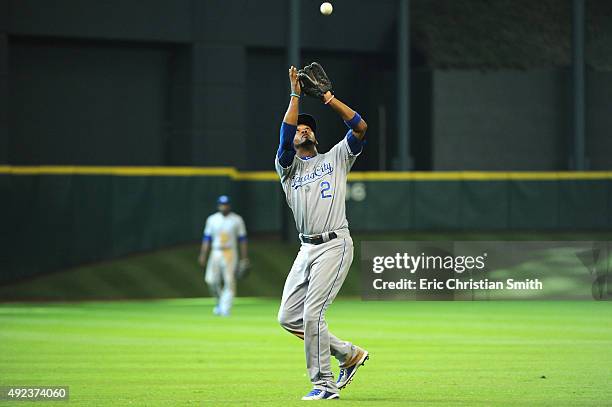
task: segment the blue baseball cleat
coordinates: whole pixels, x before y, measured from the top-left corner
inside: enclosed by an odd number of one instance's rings
[[[365,364],[365,361],[369,359],[369,353],[365,350],[359,348],[359,352],[352,359],[353,363],[346,367],[340,369],[339,377],[336,384],[339,390],[344,388],[351,382],[355,375],[359,367]]]
[[[320,400],[339,399],[339,395],[338,393],[334,393],[319,389],[312,389],[306,396],[302,397],[302,400]]]

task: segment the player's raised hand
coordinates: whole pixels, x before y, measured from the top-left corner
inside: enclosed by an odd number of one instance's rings
[[[301,93],[301,87],[300,83],[298,79],[298,70],[295,66],[291,66],[289,70],[289,76],[291,89],[291,93],[296,93],[294,94],[300,95]]]

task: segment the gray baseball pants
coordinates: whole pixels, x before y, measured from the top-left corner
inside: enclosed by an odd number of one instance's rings
[[[205,276],[205,281],[208,285],[211,293],[217,298],[218,304],[221,312],[226,313],[230,311],[236,291],[236,283],[234,273],[237,266],[238,258],[238,251],[231,249],[213,249],[210,254],[207,264]]]
[[[281,304],[278,315],[278,319],[281,326],[298,337],[304,339],[307,369],[314,387],[333,392],[338,392],[330,364],[330,354],[335,357],[343,368],[343,362],[350,360],[356,350],[353,344],[338,338],[329,332],[325,317],[325,312],[338,293],[347,275],[353,259],[353,243],[348,230],[337,230],[337,238],[318,245],[302,244],[285,282]]]

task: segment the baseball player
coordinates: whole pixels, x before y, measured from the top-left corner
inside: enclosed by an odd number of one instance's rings
[[[206,266],[205,280],[212,294],[216,297],[217,301],[213,311],[214,315],[229,316],[236,290],[236,269],[247,269],[249,261],[247,254],[247,235],[245,225],[241,216],[231,211],[229,196],[223,195],[217,199],[218,211],[208,217],[205,226],[200,253],[198,261],[202,267]],[[238,260],[237,241],[240,246],[240,264]]]
[[[339,399],[339,393],[353,378],[358,369],[369,357],[366,350],[338,338],[329,332],[325,318],[325,312],[338,293],[346,277],[353,258],[353,243],[349,233],[345,210],[345,200],[347,176],[357,157],[362,151],[367,124],[360,116],[331,93],[331,83],[320,64],[314,63],[299,71],[293,66],[289,69],[291,92],[289,105],[280,128],[280,145],[274,162],[289,206],[293,213],[301,244],[300,249],[285,282],[278,319],[282,327],[305,342],[306,363],[313,389],[301,400]],[[317,98],[330,107],[341,117],[349,128],[347,135],[327,153],[317,152],[316,121],[311,115],[299,114],[299,103],[302,89],[308,95]],[[334,379],[330,364],[330,355],[334,356],[340,364],[340,372],[337,383]]]

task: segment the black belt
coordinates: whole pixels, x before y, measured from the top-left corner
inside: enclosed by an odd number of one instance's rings
[[[327,242],[324,239],[323,235],[307,236],[303,236],[303,234],[300,238],[303,243],[317,245]],[[333,240],[333,239],[337,238],[337,234],[334,232],[329,232],[329,238],[327,241]]]

